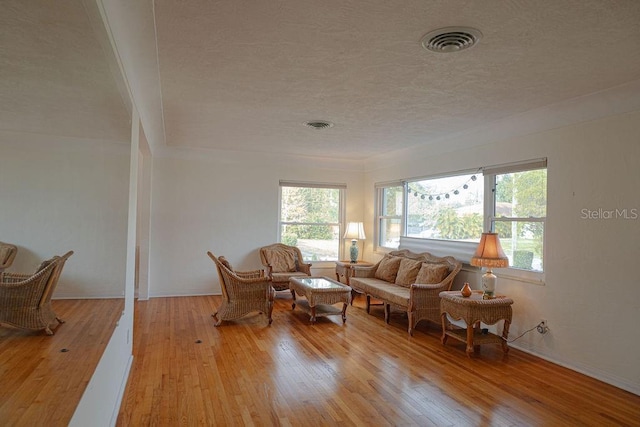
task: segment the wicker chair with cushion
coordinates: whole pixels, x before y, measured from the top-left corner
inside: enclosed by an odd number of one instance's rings
[[[272,285],[276,291],[289,290],[289,279],[292,277],[302,277],[311,276],[311,264],[303,262],[302,254],[299,248],[278,243],[260,248],[260,256],[262,264],[267,268],[268,275],[272,281]]]
[[[8,243],[0,242],[0,273],[9,267],[10,267],[14,260],[17,253],[17,247],[14,245]]]
[[[269,278],[265,276],[264,270],[245,271],[235,271],[229,263],[223,256],[218,257],[207,251],[208,256],[215,262],[218,271],[222,293],[222,304],[212,316],[216,322],[214,326],[218,326],[225,320],[234,320],[256,311],[267,315],[269,326],[272,322],[272,311],[275,291],[273,289]]]
[[[70,251],[62,256],[56,256],[43,262],[34,274],[0,273],[0,322],[24,329],[37,330],[44,330],[49,336],[54,334],[50,327],[54,320],[60,323],[65,323],[55,313],[51,305],[51,298],[66,261],[74,252]]]

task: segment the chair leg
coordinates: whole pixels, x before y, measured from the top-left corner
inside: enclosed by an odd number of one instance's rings
[[[385,318],[385,323],[389,324],[390,320],[390,304],[385,304],[384,310]]]
[[[367,314],[370,314],[370,302],[371,298],[370,295],[367,294],[366,297],[366,310]]]
[[[273,320],[272,317],[273,306],[273,302],[271,302],[268,307],[268,325],[271,325]]]
[[[217,314],[218,315],[217,311],[216,313],[212,314],[212,316],[214,320],[215,321],[214,326],[220,326],[222,322],[221,318],[219,321]]]
[[[58,317],[54,318],[61,324],[65,323],[65,321]]]

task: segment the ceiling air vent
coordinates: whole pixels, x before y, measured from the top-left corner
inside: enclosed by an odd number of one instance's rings
[[[311,128],[319,130],[328,128],[333,127],[333,123],[327,121],[317,120],[313,120],[315,121],[311,121],[305,122],[305,125]]]
[[[421,43],[424,48],[431,51],[441,53],[448,53],[457,52],[472,47],[481,39],[482,33],[478,30],[466,27],[447,27],[432,31],[427,34],[421,39]]]

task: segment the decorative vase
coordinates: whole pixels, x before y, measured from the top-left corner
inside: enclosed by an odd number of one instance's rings
[[[461,291],[462,296],[466,298],[466,297],[470,297],[472,293],[472,291],[468,282],[465,282],[463,287]]]
[[[350,262],[353,263],[357,263],[358,257],[358,253],[357,240],[353,239],[352,242],[350,249]]]

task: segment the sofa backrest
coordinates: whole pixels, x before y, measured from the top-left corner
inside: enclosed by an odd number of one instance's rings
[[[448,267],[448,273],[441,283],[446,284],[450,287],[453,282],[453,280],[462,267],[462,263],[451,256],[439,257],[433,255],[427,252],[419,253],[415,253],[406,249],[401,250],[391,251],[386,257],[395,257],[406,258],[423,263],[445,265]],[[398,283],[396,280],[396,284],[409,285],[409,283]]]

